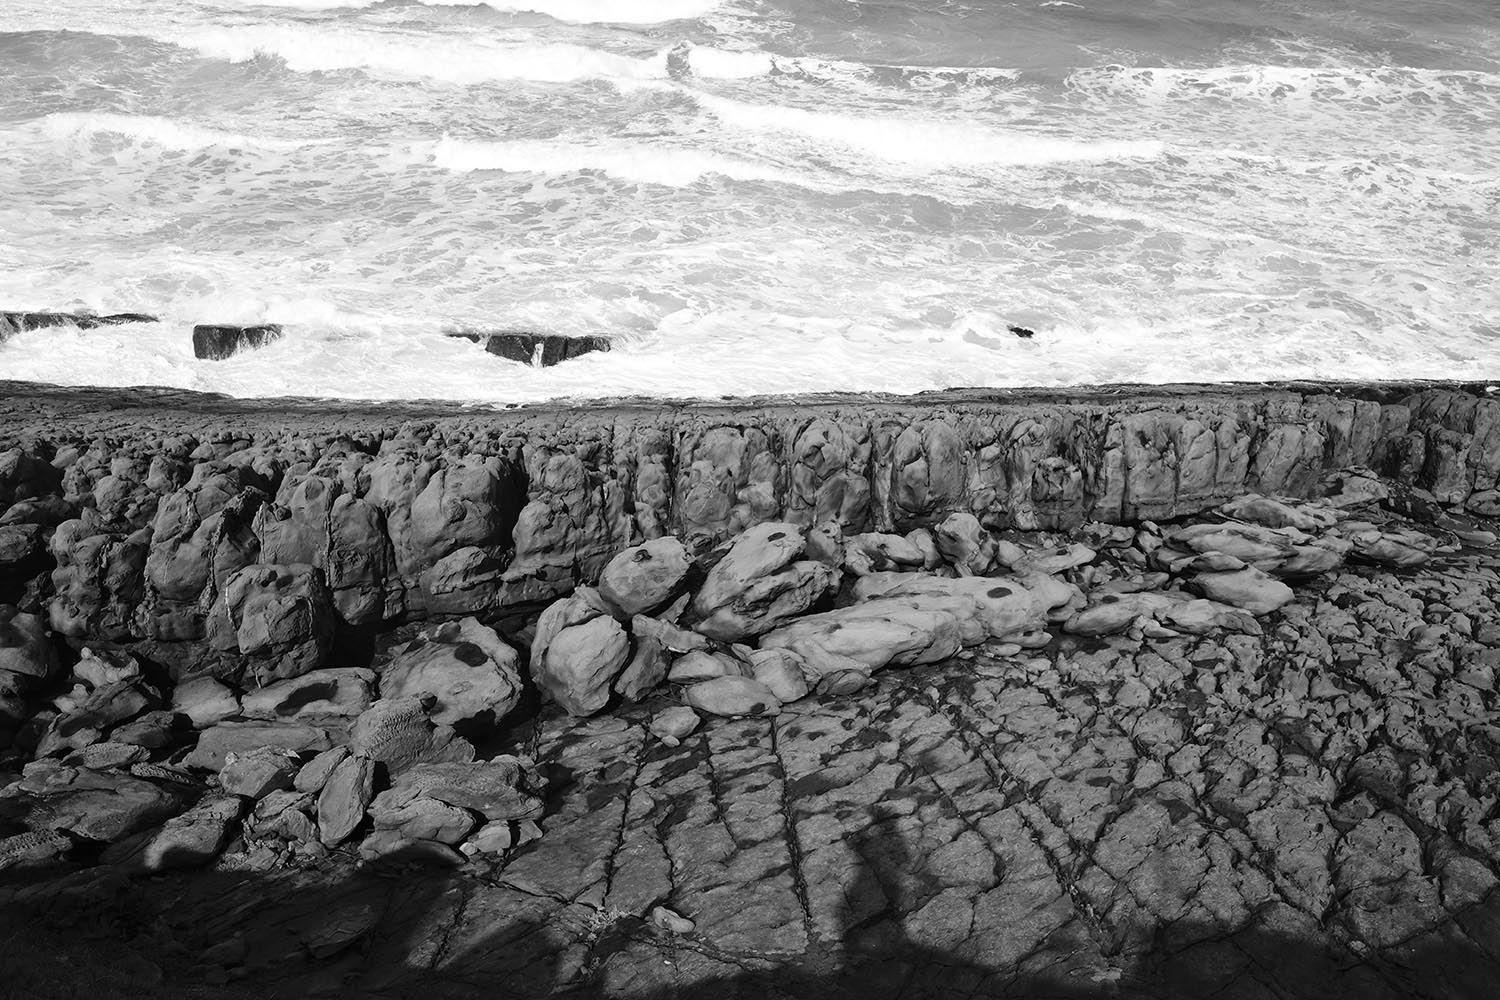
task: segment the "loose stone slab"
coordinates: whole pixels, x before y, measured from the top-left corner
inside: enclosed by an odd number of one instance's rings
[[[193,343],[195,357],[208,360],[222,360],[243,351],[257,349],[281,338],[285,332],[280,324],[268,324],[249,326],[202,324],[193,328]]]
[[[484,344],[487,352],[512,360],[548,367],[593,352],[611,350],[611,342],[607,337],[593,335],[570,337],[513,331],[503,331],[496,333],[477,333],[457,332],[446,335]]]

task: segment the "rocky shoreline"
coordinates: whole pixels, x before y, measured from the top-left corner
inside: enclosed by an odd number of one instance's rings
[[[167,391],[68,390],[10,383],[0,407],[0,754],[0,895],[20,913],[109,912],[134,874],[171,871],[183,939],[219,958],[156,974],[162,989],[242,979],[293,996],[358,981],[372,995],[463,995],[487,976],[523,977],[531,995],[988,995],[1191,996],[1243,982],[1241,996],[1472,996],[1500,970],[1500,742],[1494,722],[1499,630],[1500,403],[1485,384],[1188,386],[511,408],[233,400]],[[200,911],[224,891],[257,893],[236,922],[213,924]],[[314,897],[349,902],[335,933],[316,917]],[[391,908],[405,892],[431,926],[413,931]],[[1292,948],[1301,971],[1278,973],[1272,953]]]

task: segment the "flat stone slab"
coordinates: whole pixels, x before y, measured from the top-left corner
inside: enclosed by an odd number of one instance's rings
[[[250,326],[199,324],[193,328],[193,342],[195,357],[207,360],[222,360],[242,352],[259,348],[281,338],[284,332],[280,324],[266,324]]]
[[[612,350],[610,338],[592,335],[572,337],[509,331],[493,333],[453,332],[446,336],[483,344],[487,352],[507,359],[548,367],[589,353]]]

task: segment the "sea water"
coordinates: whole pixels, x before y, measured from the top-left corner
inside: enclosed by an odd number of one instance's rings
[[[1288,378],[1500,377],[1500,3],[1489,0],[498,0],[4,0],[0,5],[0,309],[129,311],[159,314],[160,324],[20,333],[0,346],[0,378],[97,385],[168,385],[236,394],[524,401],[565,396],[717,396],[781,392]],[[537,370],[442,334],[461,329],[613,335],[616,350]],[[197,322],[285,324],[282,342],[223,362],[194,360],[188,330]]]

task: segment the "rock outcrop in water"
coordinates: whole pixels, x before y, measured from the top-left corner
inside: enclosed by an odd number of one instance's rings
[[[260,348],[281,338],[285,334],[280,324],[265,324],[248,326],[200,324],[193,327],[192,337],[195,357],[205,360],[222,360],[242,352]]]
[[[511,360],[547,367],[590,353],[610,351],[612,346],[610,338],[596,335],[568,336],[507,331],[494,333],[452,332],[447,336],[483,344],[486,352]]]

